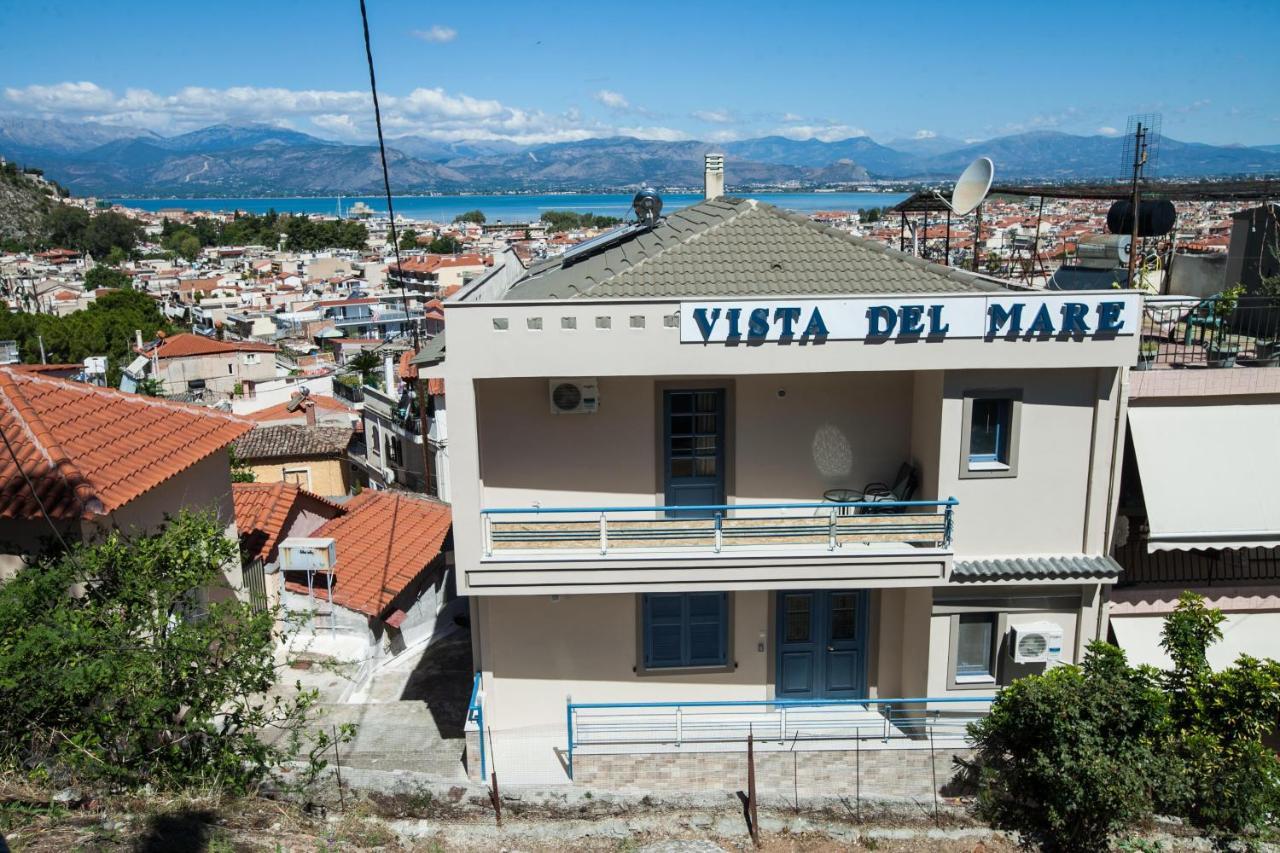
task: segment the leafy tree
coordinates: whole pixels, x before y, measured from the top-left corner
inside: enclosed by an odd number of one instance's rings
[[[406,229],[400,232],[399,248],[404,250],[417,248],[417,244],[418,232],[413,229]]]
[[[114,211],[107,211],[91,218],[85,230],[83,240],[83,249],[96,258],[106,258],[116,246],[126,252],[132,251],[140,240],[142,235],[142,228],[134,219]]]
[[[346,370],[359,375],[363,384],[373,386],[375,374],[382,367],[382,358],[375,352],[363,349],[360,353],[347,359],[345,363]]]
[[[127,787],[145,785],[168,790],[197,786],[236,791],[251,790],[276,766],[301,752],[303,730],[316,694],[299,689],[290,696],[276,695],[276,610],[258,612],[226,591],[223,573],[239,561],[237,545],[224,534],[225,524],[211,513],[196,515],[183,512],[159,533],[130,539],[114,530],[97,544],[81,546],[22,570],[0,589],[0,761],[13,769],[40,767],[51,773]],[[287,736],[267,742],[262,732],[280,729]]]
[[[453,222],[463,222],[483,225],[486,221],[486,217],[482,210],[476,209],[459,214],[454,218]]]
[[[456,238],[446,235],[433,239],[428,245],[428,252],[435,254],[456,254],[462,250],[462,245]]]
[[[859,209],[859,220],[863,223],[873,223],[882,220],[882,212],[880,208],[875,207],[864,209]]]
[[[85,234],[90,222],[90,217],[87,211],[80,208],[57,204],[52,207],[44,219],[42,229],[45,235],[45,242],[52,247],[70,248],[78,250],[83,249],[85,242]]]
[[[561,232],[581,229],[610,227],[620,224],[621,220],[616,217],[587,213],[579,213],[572,211],[544,211],[540,217],[550,232]]]
[[[132,288],[132,278],[124,272],[99,263],[86,273],[84,281],[87,289],[107,288],[112,289]]]
[[[114,266],[118,266],[124,263],[129,258],[129,253],[120,247],[116,246],[111,249],[104,261],[107,265]]]
[[[1232,666],[1215,673],[1208,664],[1207,648],[1222,637],[1222,612],[1205,606],[1203,596],[1185,591],[1163,627],[1162,646],[1173,660],[1173,667],[1165,676],[1179,756],[1189,788],[1181,812],[1196,825],[1218,833],[1237,835],[1253,833],[1280,819],[1280,760],[1261,740],[1275,731],[1280,720],[1280,663],[1242,655]]]
[[[80,363],[88,356],[108,356],[108,384],[118,385],[122,368],[136,357],[133,349],[135,329],[150,337],[159,329],[171,334],[174,329],[160,312],[154,300],[143,293],[132,289],[122,289],[107,293],[85,309],[63,316],[41,313],[13,312],[0,305],[0,339],[17,340],[20,353],[27,364],[39,361],[38,336],[42,336],[49,362]]]
[[[1043,674],[1020,678],[998,695],[988,716],[969,727],[977,749],[977,813],[997,827],[1012,831],[1050,851],[1106,851],[1113,835],[1152,814],[1158,802],[1169,798],[1175,782],[1176,763],[1170,754],[1171,732],[1168,701],[1152,668],[1130,669],[1120,648],[1095,641],[1081,665],[1057,665]]]
[[[160,397],[165,396],[163,385],[158,378],[147,376],[137,381],[136,386],[136,393],[144,396],[155,397]],[[232,482],[238,482],[242,480],[236,480],[236,471],[233,466],[232,475]]]
[[[163,244],[167,250],[189,262],[193,261],[199,256],[202,246],[199,238],[193,230],[185,229],[176,231],[171,235],[163,240]]]
[[[228,451],[229,460],[231,471],[231,482],[250,483],[256,481],[256,475],[251,467],[249,466],[235,453],[234,446],[229,446]]]

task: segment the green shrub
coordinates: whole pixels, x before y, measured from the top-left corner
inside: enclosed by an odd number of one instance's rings
[[[212,516],[183,514],[158,534],[130,539],[115,531],[98,544],[73,547],[72,551],[25,568],[0,588],[0,766],[42,773],[46,778],[96,781],[128,788],[146,783],[159,789],[198,786],[242,791],[252,787],[280,762],[298,755],[313,692],[276,689],[277,611],[258,612],[228,594],[222,571],[238,562],[237,544],[225,536],[225,524]],[[265,741],[263,732],[275,729],[283,736],[277,741]]]
[[[1164,677],[1176,739],[1176,749],[1187,785],[1183,800],[1168,803],[1168,809],[1184,815],[1195,825],[1222,835],[1249,835],[1275,825],[1280,813],[1280,759],[1262,743],[1262,738],[1275,731],[1280,718],[1280,664],[1273,660],[1262,661],[1244,654],[1231,666],[1214,673],[1207,661],[1207,648],[1222,637],[1220,626],[1225,617],[1217,610],[1206,607],[1202,596],[1184,591],[1174,612],[1166,619],[1161,644],[1173,660],[1173,667]]]
[[[1092,643],[1082,666],[1059,665],[1042,674],[1019,679],[999,694],[988,716],[969,727],[977,750],[978,814],[996,827],[1017,832],[1047,850],[1106,851],[1113,835],[1152,814],[1158,801],[1168,799],[1175,769],[1168,747],[1170,735],[1168,701],[1152,669],[1128,667],[1123,651],[1103,643]]]

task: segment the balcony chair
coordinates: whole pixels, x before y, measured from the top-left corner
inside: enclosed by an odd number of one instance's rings
[[[911,499],[919,485],[919,476],[917,470],[909,463],[902,463],[892,485],[881,482],[868,483],[862,490],[862,500],[869,502],[907,501]],[[905,509],[901,507],[887,506],[883,508],[869,507],[862,509],[864,514],[878,514],[901,513]]]

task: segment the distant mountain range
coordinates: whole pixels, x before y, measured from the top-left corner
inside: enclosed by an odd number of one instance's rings
[[[773,136],[721,144],[693,141],[668,142],[617,137],[523,147],[509,142],[444,143],[415,135],[388,140],[392,186],[400,193],[630,189],[645,184],[661,187],[699,187],[704,153],[725,152],[727,185],[738,190],[773,186],[836,187],[872,180],[951,180],[978,155],[994,159],[999,180],[1072,181],[1123,177],[1123,139],[1109,136],[1078,136],[1041,130],[971,143],[937,137],[878,143],[865,135],[830,142]],[[337,142],[267,125],[216,125],[169,138],[143,130],[95,124],[0,116],[0,155],[24,165],[36,166],[80,196],[230,196],[364,194],[381,189],[380,163],[376,146]],[[1280,174],[1280,146],[1215,146],[1163,138],[1155,175],[1168,178]]]

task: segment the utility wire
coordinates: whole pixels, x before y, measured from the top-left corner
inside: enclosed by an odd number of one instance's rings
[[[410,316],[408,297],[399,250],[399,241],[397,236],[383,132],[380,115],[380,111],[365,0],[359,2],[363,28],[363,34],[370,80],[371,89],[384,184],[385,195],[390,223],[390,232],[402,294],[402,302],[406,316],[406,320],[411,326],[415,354],[419,348],[419,337],[417,323]]]

